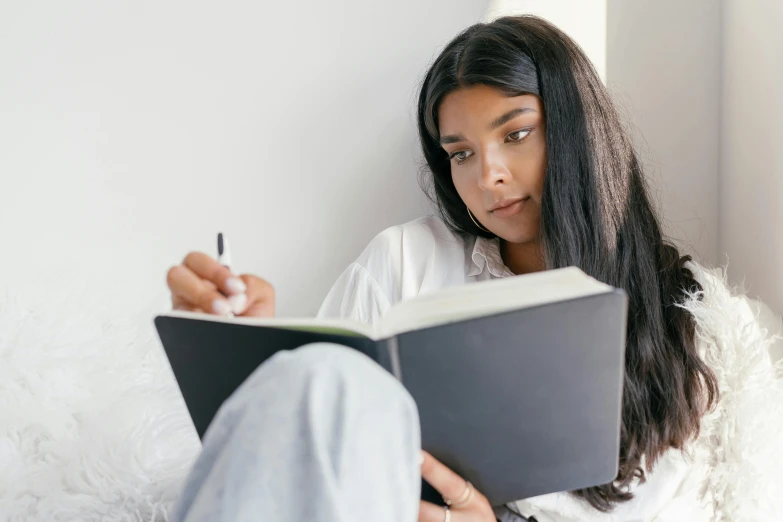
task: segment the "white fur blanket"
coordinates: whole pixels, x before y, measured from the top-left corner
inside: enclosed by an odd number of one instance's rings
[[[0,295],[0,522],[65,521],[162,522],[200,446],[151,324],[152,313],[123,317],[105,304],[113,302],[111,296],[90,291],[88,296],[79,285],[65,283],[37,299],[26,292],[25,296]]]
[[[0,522],[64,521],[162,522],[200,446],[152,326],[152,314],[162,308],[153,305],[127,317],[105,306],[114,296],[82,289],[87,285],[59,285],[36,296],[0,295]],[[769,343],[762,331],[748,323],[748,305],[730,296],[720,280],[712,278],[707,286],[711,296],[702,305],[692,301],[689,307],[703,324],[713,324],[720,336],[709,341],[712,353],[730,358],[711,365],[734,370],[718,374],[724,393],[723,406],[706,421],[702,440],[717,438],[723,440],[713,468],[711,488],[718,494],[714,501],[726,515],[722,520],[770,520],[764,516],[783,495],[781,483],[764,482],[762,473],[769,473],[772,444],[783,446],[783,437],[772,417],[748,413],[780,411],[783,404],[769,386],[742,388],[742,380],[763,381],[770,368],[758,363],[763,351],[756,349],[748,359],[733,350],[738,339],[752,340],[758,349]],[[733,420],[725,424],[721,416],[728,416]]]
[[[695,295],[682,306],[695,316],[702,359],[715,372],[721,394],[717,407],[703,418],[701,430],[693,446],[693,455],[696,461],[703,460],[706,464],[705,499],[712,504],[715,522],[783,521],[783,387],[781,362],[772,364],[771,354],[778,339],[778,324],[763,324],[759,319],[763,314],[761,305],[736,294],[726,284],[725,274],[717,270],[707,270],[694,265],[695,274],[704,287],[703,300],[697,300]]]

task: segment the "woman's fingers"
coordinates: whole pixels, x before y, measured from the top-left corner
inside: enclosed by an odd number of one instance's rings
[[[445,519],[445,510],[442,506],[438,506],[432,503],[422,500],[420,503],[419,515],[418,522],[443,522]]]
[[[175,310],[183,310],[204,313],[205,311],[201,308],[193,304],[179,296],[175,295],[172,295],[172,308]]]
[[[422,451],[423,459],[421,471],[422,477],[446,499],[453,501],[464,500],[463,497],[466,493],[467,483],[465,479],[461,477],[436,459],[426,451]]]
[[[422,450],[422,477],[446,499],[452,502],[449,515],[450,522],[495,522],[495,518],[493,510],[485,496],[469,485],[464,479],[426,452]],[[419,522],[434,522],[447,520],[445,508],[423,501],[420,504]]]
[[[170,269],[167,275],[167,283],[172,294],[172,304],[175,309],[195,311],[203,310],[219,315],[226,315],[232,311],[231,305],[227,299],[219,292],[214,285],[209,284],[203,280],[185,265],[176,265]]]
[[[219,315],[227,315],[231,313],[236,315],[260,317],[274,317],[275,307],[275,289],[266,281],[256,276],[250,275],[236,276],[228,269],[206,254],[198,252],[192,252],[185,257],[182,264],[170,268],[167,277],[167,282],[172,295],[172,304],[175,309],[212,313]]]
[[[229,269],[219,263],[214,259],[206,254],[199,252],[190,252],[182,263],[200,278],[204,280],[212,281],[223,294],[228,295],[236,295],[246,293],[246,284],[238,277],[231,273]]]
[[[256,317],[274,317],[275,311],[275,294],[274,289],[270,283],[256,276],[245,274],[240,276],[247,288],[246,294],[247,298],[246,308],[241,315]]]
[[[487,502],[481,504],[471,508],[459,509],[451,508],[448,518],[451,522],[497,522],[493,511]],[[446,510],[443,506],[439,506],[423,500],[420,503],[418,522],[444,522],[446,519]]]

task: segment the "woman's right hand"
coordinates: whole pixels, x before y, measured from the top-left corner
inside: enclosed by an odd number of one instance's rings
[[[172,303],[174,310],[185,310],[220,315],[227,315],[233,312],[236,316],[257,317],[274,317],[275,295],[273,287],[266,281],[256,276],[247,274],[235,275],[227,268],[208,255],[200,252],[191,252],[185,258],[182,264],[172,267],[167,273],[167,283],[171,293]]]

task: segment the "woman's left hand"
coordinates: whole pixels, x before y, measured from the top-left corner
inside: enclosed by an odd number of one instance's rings
[[[423,460],[421,468],[422,477],[446,499],[452,502],[447,514],[446,508],[426,501],[420,501],[419,522],[497,522],[493,510],[485,496],[477,491],[462,478],[428,453],[422,450]]]

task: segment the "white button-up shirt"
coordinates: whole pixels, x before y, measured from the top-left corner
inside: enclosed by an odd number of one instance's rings
[[[389,228],[374,238],[358,258],[340,276],[323,302],[318,316],[324,318],[343,318],[375,325],[391,306],[405,299],[451,286],[514,275],[502,262],[498,239],[470,238],[464,239],[452,233],[439,218],[424,217],[405,224]],[[707,513],[696,507],[694,478],[701,476],[680,451],[669,450],[659,460],[653,473],[648,473],[646,483],[635,488],[633,500],[620,504],[610,513],[602,513],[568,493],[555,493],[517,502],[515,508],[526,516],[534,516],[540,522],[605,521],[621,522],[674,521],[687,520],[691,522],[707,520]]]
[[[482,238],[464,240],[452,233],[440,219],[433,217],[424,217],[405,224],[389,228],[374,238],[355,262],[351,263],[338,279],[324,301],[318,315],[323,318],[342,318],[375,324],[393,304],[412,297],[456,285],[513,275],[501,260],[498,239],[490,240]]]

